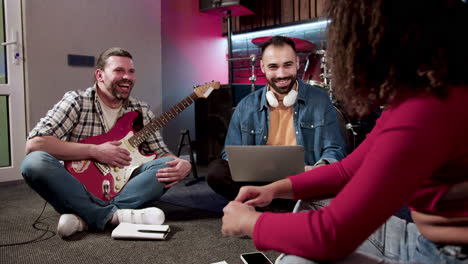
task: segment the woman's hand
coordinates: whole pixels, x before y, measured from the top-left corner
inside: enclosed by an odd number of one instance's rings
[[[254,207],[237,201],[232,201],[223,209],[224,215],[222,219],[222,231],[223,235],[228,236],[240,237],[244,236],[248,236],[252,237],[253,231],[257,220],[261,213],[255,211]]]
[[[263,207],[271,203],[272,199],[274,198],[273,195],[273,191],[268,188],[268,186],[263,186],[259,187],[255,186],[245,186],[241,187],[239,192],[235,200],[236,201],[249,205],[259,207]]]

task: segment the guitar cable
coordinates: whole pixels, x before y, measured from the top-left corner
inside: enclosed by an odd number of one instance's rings
[[[50,225],[44,222],[41,222],[47,218],[44,218],[40,219],[44,212],[47,204],[47,201],[45,201],[44,205],[40,214],[32,224],[32,227],[36,230],[40,231],[44,231],[44,232],[35,238],[26,241],[15,243],[4,244],[0,244],[0,247],[14,246],[19,245],[23,245],[36,242],[44,241],[49,239],[56,235],[56,232],[50,230]],[[39,226],[41,225],[41,224],[46,226],[44,228]]]

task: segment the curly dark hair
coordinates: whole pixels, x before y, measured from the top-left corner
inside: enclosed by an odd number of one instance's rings
[[[382,106],[386,105],[394,98],[405,98],[411,94],[427,92],[442,98],[448,94],[449,85],[468,84],[468,43],[465,39],[468,23],[468,4],[462,0],[334,0],[327,3],[326,9],[330,22],[327,31],[327,53],[332,71],[332,78],[334,94],[350,114],[364,115]]]

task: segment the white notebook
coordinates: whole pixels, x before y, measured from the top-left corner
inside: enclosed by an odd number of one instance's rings
[[[115,239],[146,239],[161,240],[165,239],[170,231],[170,227],[167,225],[150,225],[140,224],[120,223],[112,232],[111,236]]]

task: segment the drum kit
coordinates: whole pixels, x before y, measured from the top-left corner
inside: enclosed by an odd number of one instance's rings
[[[316,49],[314,44],[312,42],[302,39],[289,37],[294,41],[296,47],[296,51],[302,53],[308,53],[303,75],[302,76],[303,82],[319,88],[327,92],[332,103],[337,113],[337,117],[341,132],[347,146],[347,152],[349,153],[357,147],[358,143],[358,134],[356,131],[360,126],[352,122],[346,113],[342,109],[334,97],[333,93],[332,78],[332,71],[327,65],[327,61],[326,50],[322,49]],[[227,59],[230,61],[239,60],[251,60],[251,76],[249,77],[252,87],[251,91],[255,91],[255,84],[256,80],[255,71],[255,63],[257,59],[261,59],[261,57],[254,55],[248,57]],[[259,37],[251,40],[252,43],[259,47],[265,42],[271,38],[271,36],[264,37]]]
[[[327,67],[326,54],[326,50],[315,50],[315,46],[312,42],[302,39],[290,37],[295,43],[296,51],[301,53],[310,52],[307,57],[304,72],[302,78],[304,82],[322,89],[328,92],[332,101],[335,101],[333,97],[331,79],[331,70]],[[256,79],[255,72],[255,61],[262,58],[252,53],[249,57],[231,58],[227,59],[228,61],[247,60],[251,61],[251,75],[249,79],[252,85],[252,90],[253,92]],[[263,43],[269,40],[272,36],[267,36],[265,37],[259,37],[251,40],[252,43],[259,47],[261,47]],[[315,51],[309,52],[313,49]]]

